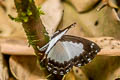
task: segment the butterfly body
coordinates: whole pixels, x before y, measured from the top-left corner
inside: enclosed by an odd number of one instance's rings
[[[84,65],[90,62],[100,50],[99,46],[95,43],[86,39],[79,37],[68,35],[63,35],[72,27],[68,27],[63,30],[58,32],[59,33],[54,34],[50,42],[49,41],[49,46],[47,48],[46,53],[45,51],[46,56],[45,60],[47,69],[48,69],[48,71],[56,75],[63,75],[69,72],[73,66],[79,67]],[[72,26],[74,25],[69,25]]]

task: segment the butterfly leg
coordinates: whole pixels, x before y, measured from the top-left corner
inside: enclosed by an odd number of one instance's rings
[[[48,47],[49,43],[47,43],[47,44],[40,48],[38,45],[37,47],[40,52],[44,52]]]
[[[40,63],[44,61],[46,58],[46,53],[42,59],[41,59]]]

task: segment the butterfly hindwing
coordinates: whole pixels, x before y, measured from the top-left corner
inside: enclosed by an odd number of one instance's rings
[[[79,67],[84,65],[85,64],[86,64],[91,61],[94,57],[100,50],[100,49],[97,44],[93,42],[83,38],[79,37],[72,36],[68,35],[64,35],[54,46],[50,51],[48,54],[46,60],[47,58],[46,62],[47,60],[47,66],[48,70],[54,74],[63,75],[68,72],[69,72],[72,67],[75,66]]]
[[[79,46],[80,42],[83,46],[83,53],[78,56],[80,57],[78,57],[81,62],[84,60],[84,63],[87,63],[91,61],[100,50],[100,47],[95,43],[89,40],[79,37],[72,36],[68,35],[64,35],[61,40],[62,41],[69,41],[67,42],[73,41],[71,42],[76,43],[76,46],[78,44]],[[78,66],[76,65],[77,63],[78,61],[74,61],[76,64],[74,65]],[[83,65],[82,63],[81,65]],[[76,58],[76,60],[77,60],[77,59]]]

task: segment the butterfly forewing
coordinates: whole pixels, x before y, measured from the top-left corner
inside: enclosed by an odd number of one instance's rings
[[[66,28],[62,30],[56,31],[53,36],[52,36],[50,41],[49,42],[48,48],[47,49],[45,53],[46,54],[48,54],[51,49],[59,40],[60,39],[61,39],[64,34],[71,28],[75,26],[76,23],[74,23],[72,24]]]
[[[46,60],[47,62],[47,66],[48,70],[54,74],[63,75],[68,72],[69,72],[72,67],[75,66],[79,67],[84,65],[85,64],[86,64],[91,61],[100,50],[100,49],[97,44],[93,42],[83,38],[79,37],[72,36],[68,35],[64,35],[54,46],[50,51],[47,56]]]

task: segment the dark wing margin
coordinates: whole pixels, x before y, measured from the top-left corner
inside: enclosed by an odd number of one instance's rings
[[[78,57],[78,61],[76,58],[74,62],[75,64],[77,67],[77,62],[78,62],[79,62],[79,60],[81,61],[85,60],[84,61],[84,63],[88,63],[89,62],[95,57],[98,52],[100,52],[101,48],[94,42],[83,38],[69,35],[65,35],[59,40],[64,42],[65,41],[69,41],[67,42],[72,41],[74,43],[82,43],[84,47],[82,48],[84,48],[84,52]],[[79,59],[82,59],[83,58],[83,60],[81,60]],[[83,64],[82,63],[82,65],[83,65]],[[79,67],[79,66],[78,65],[78,67]],[[81,57],[82,57],[82,58],[81,58]]]
[[[63,42],[71,42],[76,44],[76,43],[80,44],[79,43],[83,44],[83,46],[84,52],[82,53],[78,56],[76,56],[68,61],[64,61],[64,63],[61,63],[55,60],[50,58],[46,58],[46,66],[48,70],[48,72],[49,70],[51,74],[52,73],[56,75],[63,75],[70,71],[73,66],[74,66],[78,67],[83,66],[91,61],[100,50],[100,47],[95,43],[89,40],[79,37],[77,37],[69,35],[65,35],[58,41]]]

